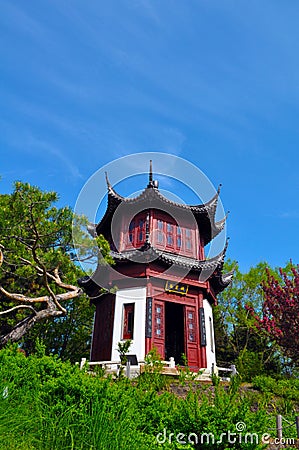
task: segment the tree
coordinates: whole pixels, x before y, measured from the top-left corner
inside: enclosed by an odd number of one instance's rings
[[[0,317],[1,321],[0,346],[2,347],[8,342],[22,341],[25,347],[30,348],[30,341],[27,336],[36,337],[36,334],[43,337],[49,351],[59,349],[63,353],[70,344],[70,338],[79,333],[86,346],[90,338],[93,312],[88,306],[88,301],[77,284],[77,279],[84,275],[74,258],[72,240],[72,225],[74,215],[69,207],[58,208],[54,205],[58,198],[56,192],[43,192],[39,189],[26,183],[16,182],[13,194],[0,195]],[[86,218],[77,218],[78,226],[86,224]],[[82,232],[82,243],[85,244],[88,240],[86,235]],[[88,253],[88,245],[82,245],[82,251]],[[78,317],[79,310],[86,312],[83,317]],[[79,330],[75,327],[80,323]],[[38,326],[42,322],[44,326]]]
[[[225,364],[232,363],[236,364],[244,379],[249,379],[253,376],[263,372],[274,373],[280,372],[280,366],[279,359],[277,355],[277,348],[266,335],[262,333],[256,326],[256,322],[249,309],[254,309],[257,313],[262,311],[263,299],[263,293],[262,284],[266,277],[266,272],[267,264],[262,262],[252,268],[246,273],[242,273],[239,269],[237,262],[228,260],[225,264],[225,270],[229,271],[234,268],[235,272],[232,284],[218,296],[218,306],[215,310],[215,333],[217,357],[218,363]]]
[[[257,327],[260,330],[273,341],[279,345],[285,355],[292,360],[296,367],[299,367],[299,270],[299,266],[294,266],[290,263],[285,269],[279,268],[279,277],[267,270],[267,277],[263,284],[264,302],[262,308],[262,317],[255,313],[253,307],[250,310],[256,321]]]

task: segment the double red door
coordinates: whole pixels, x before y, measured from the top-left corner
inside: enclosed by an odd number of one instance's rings
[[[155,300],[153,311],[153,330],[152,343],[157,349],[163,359],[168,360],[172,356],[174,357],[176,364],[182,364],[182,352],[187,357],[188,365],[196,370],[201,367],[200,361],[198,317],[197,311],[195,306],[184,305],[184,303]]]

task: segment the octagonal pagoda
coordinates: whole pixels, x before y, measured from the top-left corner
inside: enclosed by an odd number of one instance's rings
[[[80,283],[96,308],[92,340],[91,361],[118,360],[117,343],[127,339],[133,340],[130,352],[137,356],[138,361],[144,360],[145,355],[155,346],[163,359],[168,360],[172,356],[177,363],[182,363],[182,354],[186,355],[190,367],[195,370],[210,369],[216,362],[213,317],[213,306],[217,301],[217,294],[227,287],[231,281],[233,273],[223,274],[223,266],[227,244],[220,254],[209,259],[205,258],[205,246],[223,230],[226,218],[217,222],[215,218],[220,189],[208,203],[196,205],[187,205],[174,202],[165,197],[158,189],[158,182],[153,179],[152,168],[150,165],[149,180],[145,189],[136,198],[126,198],[118,194],[111,185],[107,177],[108,202],[106,211],[100,222],[91,230],[94,235],[103,235],[109,243],[115,264],[112,269],[100,263],[92,277],[81,278]],[[102,293],[103,282],[106,286],[115,287],[115,293]]]

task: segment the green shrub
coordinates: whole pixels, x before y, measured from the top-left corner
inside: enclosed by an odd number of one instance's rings
[[[281,397],[291,399],[299,402],[299,379],[292,378],[288,379],[283,379],[277,380],[270,377],[264,376],[256,376],[252,381],[254,387],[260,390],[265,393],[269,392]]]
[[[260,375],[264,372],[264,366],[261,354],[257,352],[253,352],[246,350],[241,352],[238,357],[236,363],[237,370],[241,377],[243,381],[251,381],[253,377]]]
[[[267,416],[267,411],[263,408],[252,410],[252,400],[240,390],[238,379],[234,380],[229,388],[219,385],[193,391],[190,386],[186,399],[179,397],[159,386],[161,373],[155,371],[156,354],[149,355],[148,371],[136,381],[125,379],[116,380],[91,375],[70,364],[42,354],[26,357],[14,347],[0,351],[0,450],[69,450],[73,449],[102,450],[184,449],[200,448],[205,449],[260,449],[264,446],[244,442],[235,444],[217,443],[222,433],[235,432],[237,422],[246,423],[246,431],[261,434],[267,431],[273,418]],[[185,434],[194,433],[199,436],[205,433],[214,433],[215,443],[191,444],[180,444],[174,439],[168,439],[172,432],[174,437],[179,433]],[[255,386],[267,390],[275,388],[268,379],[256,377]],[[157,433],[168,434],[162,446],[156,441]],[[279,387],[288,391],[291,385],[287,383]],[[295,397],[299,390],[296,382],[296,393],[291,394]]]

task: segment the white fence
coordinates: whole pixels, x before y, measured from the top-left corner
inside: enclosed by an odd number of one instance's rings
[[[126,365],[122,365],[120,361],[87,361],[86,358],[82,358],[80,364],[80,369],[82,369],[87,365],[88,369],[92,372],[94,368],[99,367],[103,368],[107,374],[114,374],[118,376],[121,370],[125,367],[125,375],[130,378],[140,375],[140,367],[144,365],[146,361],[139,361],[137,365],[131,364],[129,360]],[[211,378],[213,374],[217,375],[224,381],[229,381],[231,378],[223,376],[223,372],[226,374],[230,374],[231,377],[236,375],[237,371],[235,365],[232,365],[228,368],[218,367],[213,364],[211,370],[207,369],[203,369],[198,372],[202,372],[202,376],[200,375],[198,376],[198,380],[203,379],[207,380]],[[176,368],[175,361],[172,356],[169,361],[160,361],[163,365],[163,369],[166,370],[165,374],[170,373],[174,375],[178,375]],[[168,372],[167,369],[172,369]]]

